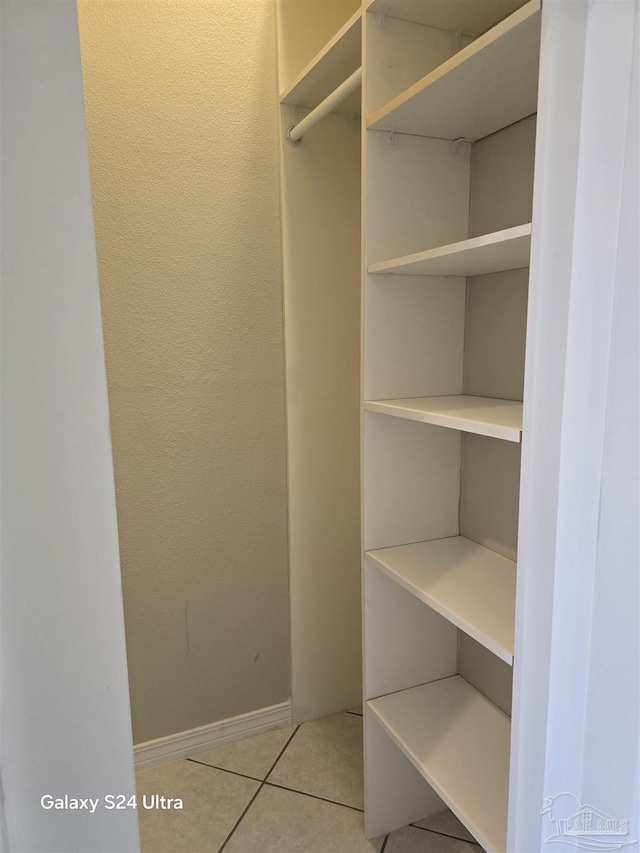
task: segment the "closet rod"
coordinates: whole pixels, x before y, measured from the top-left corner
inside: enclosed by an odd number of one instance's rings
[[[297,124],[288,130],[286,136],[287,141],[292,144],[299,144],[305,132],[315,125],[360,86],[362,81],[362,67],[355,71],[303,119]]]

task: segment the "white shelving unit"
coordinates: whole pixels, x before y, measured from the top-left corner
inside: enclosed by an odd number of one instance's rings
[[[284,275],[285,292],[294,719],[300,721],[358,704],[352,690],[358,684],[360,600],[364,619],[365,824],[372,838],[450,807],[486,850],[506,851],[509,818],[510,718],[514,651],[519,462],[523,423],[523,380],[529,255],[531,250],[533,165],[541,15],[541,0],[363,0],[362,7],[352,1],[278,0],[281,64],[280,89]],[[328,115],[294,147],[284,142],[286,129],[299,120],[292,108],[313,109],[362,66],[362,87],[336,111],[363,114],[359,130],[343,115]],[[330,19],[336,24],[319,51],[315,35],[329,30]],[[356,466],[362,464],[359,492]]]
[[[477,276],[527,267],[529,263],[531,234],[531,224],[525,224],[456,243],[369,265],[368,273],[405,275],[459,277]]]
[[[513,561],[461,536],[456,536],[366,552],[366,559],[376,566],[388,576],[510,665],[513,661],[516,565]]]
[[[375,105],[364,121],[363,420],[364,584],[365,818],[370,838],[449,807],[487,851],[507,851],[512,679],[514,660],[518,480],[523,421],[523,374],[529,256],[531,251],[533,162],[541,15],[541,0],[512,4],[459,0],[423,3],[409,0],[368,3],[363,20],[364,103]],[[389,98],[390,56],[403,56],[396,90]],[[412,81],[406,69],[423,69]]]
[[[439,796],[454,812],[487,851],[505,851],[506,845],[507,804],[510,726],[509,719],[461,677],[453,676],[367,702],[367,708],[384,730]]]
[[[369,129],[401,132],[448,139],[480,139],[535,112],[537,100],[540,18],[540,0],[531,1],[480,37],[369,117],[366,124]]]
[[[365,401],[364,410],[421,422],[519,443],[522,431],[522,406],[521,402],[462,395],[451,396]]]

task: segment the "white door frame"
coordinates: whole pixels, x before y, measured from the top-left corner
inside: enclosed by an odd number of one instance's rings
[[[540,813],[560,793],[631,824],[622,842],[638,840],[638,682],[638,250],[638,4],[633,0],[546,0],[543,6],[539,119],[537,139],[523,441],[519,545],[509,841],[510,852],[567,850],[567,840],[548,840],[555,833],[551,812]]]
[[[134,794],[135,788],[112,460],[76,8],[74,0],[0,0],[1,158],[1,390],[0,721],[0,768],[4,793],[3,848],[7,851],[138,851],[137,812],[105,809],[106,794]],[[43,809],[42,796],[101,799],[96,811]]]

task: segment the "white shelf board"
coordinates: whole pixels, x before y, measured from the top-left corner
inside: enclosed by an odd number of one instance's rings
[[[540,0],[531,1],[473,42],[372,115],[367,120],[367,128],[449,139],[465,138],[470,141],[480,139],[537,111],[537,101],[540,29]]]
[[[506,851],[510,725],[509,718],[458,675],[368,701],[367,706],[387,733],[444,801],[487,851]]]
[[[363,406],[366,411],[374,412],[492,437],[519,443],[521,439],[522,427],[522,402],[466,395],[445,396],[366,401]]]
[[[280,95],[280,103],[294,105],[310,109],[315,107],[361,66],[361,43],[362,19],[361,10],[358,10],[316,56],[312,61]],[[336,111],[340,112],[361,112],[361,87],[356,92],[344,101]]]
[[[529,266],[531,234],[531,224],[524,224],[511,228],[441,247],[369,265],[368,272],[372,273],[433,276],[475,276],[521,268]]]
[[[467,35],[477,37],[521,6],[526,0],[469,0],[402,0],[367,0],[365,9],[375,14],[384,13],[391,17],[432,27],[457,32],[462,31]]]
[[[457,536],[375,550],[366,553],[366,557],[389,577],[510,665],[513,663],[516,575],[516,562],[461,536]]]

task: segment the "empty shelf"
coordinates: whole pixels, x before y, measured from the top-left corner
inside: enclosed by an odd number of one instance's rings
[[[367,706],[387,733],[439,795],[487,851],[506,851],[510,726],[509,718],[458,675],[440,680],[369,701]]]
[[[315,58],[281,94],[280,103],[300,106],[306,108],[314,108],[332,92],[361,65],[361,14],[360,10],[353,15]],[[360,112],[361,100],[361,88],[341,104],[339,111],[348,112]]]
[[[373,273],[436,276],[475,276],[527,267],[529,263],[531,234],[531,224],[525,224],[445,246],[369,265],[368,272]]]
[[[387,575],[510,665],[513,661],[515,606],[516,564],[511,560],[461,536],[375,550],[367,552],[366,557]]]
[[[531,1],[473,42],[372,115],[367,120],[367,128],[449,139],[465,138],[470,141],[480,139],[537,111],[537,100],[540,29],[540,0]]]
[[[368,0],[365,4],[366,10],[375,14],[383,13],[391,17],[400,19],[454,32],[462,31],[467,35],[477,37],[508,15],[524,4],[525,0],[484,0],[480,3],[475,0],[414,0]]]
[[[365,401],[364,410],[389,415],[515,442],[520,442],[522,430],[522,402],[464,395]]]

